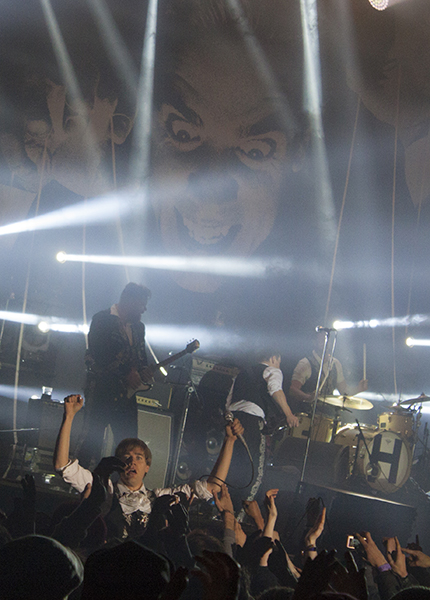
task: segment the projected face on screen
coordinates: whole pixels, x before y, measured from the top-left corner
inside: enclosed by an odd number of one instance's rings
[[[11,170],[27,189],[38,189],[40,178],[44,184],[51,179],[55,179],[69,189],[84,196],[104,191],[107,185],[103,171],[103,160],[110,151],[111,139],[116,143],[123,143],[131,127],[132,119],[124,115],[122,120],[117,118],[116,109],[118,102],[117,98],[100,94],[96,82],[90,82],[82,102],[71,100],[66,87],[47,78],[31,77],[23,86],[22,97],[27,100],[20,115],[19,127],[0,134],[0,146]]]
[[[282,99],[264,86],[244,48],[224,42],[218,46],[209,45],[190,50],[183,58],[174,75],[173,81],[158,109],[153,162],[152,201],[158,220],[163,245],[167,252],[173,254],[215,257],[220,255],[245,256],[252,254],[268,236],[275,222],[279,200],[281,182],[290,150],[286,135],[281,127],[280,110]],[[181,286],[198,291],[211,291],[217,283],[201,275],[184,275],[176,276]]]

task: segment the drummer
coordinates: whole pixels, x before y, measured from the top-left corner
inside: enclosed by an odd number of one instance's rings
[[[324,348],[325,332],[319,332],[315,334],[314,347],[312,353],[299,361],[294,370],[291,383],[289,390],[289,398],[298,404],[294,407],[295,413],[300,412],[308,412],[310,405],[314,398],[321,361],[321,356]],[[324,362],[321,385],[318,397],[323,397],[333,395],[334,390],[337,389],[341,395],[353,396],[368,389],[368,383],[367,379],[361,380],[357,386],[353,387],[349,386],[344,377],[342,366],[339,360],[334,358],[331,364],[331,369],[329,373],[328,371],[330,364],[330,355],[327,351]]]

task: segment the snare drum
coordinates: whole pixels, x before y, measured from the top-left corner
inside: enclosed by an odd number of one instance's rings
[[[331,436],[332,434],[333,420],[323,415],[316,414],[315,417],[311,437],[312,441],[330,442]],[[299,413],[297,416],[299,420],[299,426],[290,429],[288,436],[305,439],[309,438],[309,433],[311,421],[311,417],[305,413]]]
[[[380,430],[391,431],[395,432],[409,439],[413,434],[413,418],[412,414],[406,411],[394,411],[380,414],[378,417],[378,425]]]

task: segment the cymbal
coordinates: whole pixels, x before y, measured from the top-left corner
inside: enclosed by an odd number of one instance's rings
[[[320,397],[318,398],[320,401],[333,406],[343,408],[354,410],[369,410],[373,408],[373,404],[369,401],[363,398],[337,395],[332,395],[330,396]]]
[[[423,392],[419,397],[411,399],[404,400],[400,402],[400,405],[409,405],[430,401],[430,397],[425,395]]]

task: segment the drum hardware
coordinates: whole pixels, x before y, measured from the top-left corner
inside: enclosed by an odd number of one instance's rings
[[[349,409],[344,407],[341,407],[335,406],[335,416],[333,422],[331,437],[329,441],[331,442],[329,443],[335,443],[335,439],[340,421],[340,412],[341,410],[349,412],[353,412]]]
[[[373,408],[373,404],[369,401],[363,398],[352,397],[345,395],[333,395],[331,396],[319,397],[318,400],[323,403],[333,406],[351,410],[369,410]]]

